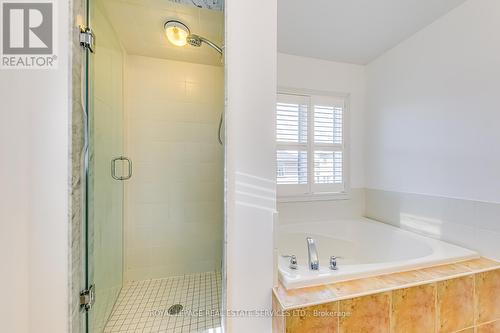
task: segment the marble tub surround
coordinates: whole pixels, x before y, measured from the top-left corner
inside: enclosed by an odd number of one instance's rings
[[[438,282],[436,286],[436,312],[439,332],[451,332],[456,331],[464,327],[470,327],[474,325],[474,303],[470,301],[474,296],[474,274],[462,277]]]
[[[476,300],[477,318],[478,322],[483,323],[499,319],[500,317],[500,270],[494,270],[496,271],[484,272],[475,275],[476,293],[477,295]]]
[[[390,274],[382,275],[360,279],[311,287],[287,290],[280,284],[273,289],[274,293],[279,301],[282,308],[288,310],[313,305],[361,296],[386,291],[414,286],[466,276],[493,270],[500,269],[500,262],[484,258],[479,258],[461,262]],[[491,285],[492,289],[497,285]]]
[[[500,332],[500,321],[496,321],[494,322],[488,323],[481,325],[480,325],[476,328],[475,332],[471,331],[469,332],[474,333],[495,333]]]
[[[381,333],[390,331],[390,311],[391,297],[390,293],[379,293],[373,295],[345,300],[340,302],[339,308],[341,313],[345,313],[345,315],[340,316],[338,332],[348,333],[353,332],[364,332]]]
[[[330,332],[332,328],[339,326],[339,316],[333,315],[318,315],[318,313],[324,314],[331,313],[338,313],[339,309],[339,302],[333,302],[331,303],[327,303],[296,310],[291,312],[289,317],[284,322],[288,331],[305,332]]]
[[[436,316],[435,296],[436,284],[427,284],[409,288],[397,289],[392,292],[391,321],[391,332],[434,332],[436,325],[435,314]]]
[[[482,258],[465,262],[442,266],[416,271],[399,273],[317,287],[287,290],[279,286],[274,289],[273,309],[279,314],[274,317],[274,332],[300,333],[315,332],[405,332],[500,332],[500,263]]]

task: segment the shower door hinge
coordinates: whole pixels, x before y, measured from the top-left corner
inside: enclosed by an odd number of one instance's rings
[[[80,308],[84,311],[89,311],[92,307],[95,301],[95,285],[91,285],[88,289],[85,289],[80,292]]]
[[[95,51],[95,36],[92,30],[88,27],[80,27],[80,45],[84,48],[88,50],[92,53],[96,52]]]

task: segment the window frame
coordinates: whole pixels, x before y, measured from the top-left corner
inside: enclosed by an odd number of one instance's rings
[[[307,144],[297,143],[278,143],[275,134],[276,149],[275,151],[287,149],[297,149],[297,147],[306,147],[307,155],[307,174],[308,180],[306,185],[277,185],[277,202],[284,202],[310,201],[327,200],[344,200],[350,198],[350,131],[349,121],[350,115],[350,94],[336,92],[307,89],[303,89],[279,86],[276,94],[297,95],[303,97],[309,98],[309,103],[307,111]],[[333,147],[328,144],[314,143],[314,102],[315,98],[321,98],[321,97],[342,99],[344,102],[342,120],[342,162],[343,190],[338,192],[324,191],[317,191],[318,188],[325,187],[321,184],[314,184],[314,151],[321,150],[322,147]],[[306,193],[298,193],[298,189],[304,189],[305,186],[307,189]],[[275,121],[276,119],[276,105],[275,107]]]

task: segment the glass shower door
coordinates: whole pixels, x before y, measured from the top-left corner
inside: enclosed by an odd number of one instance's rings
[[[88,115],[87,199],[86,204],[87,211],[85,232],[86,242],[86,279],[87,287],[94,286],[95,294],[95,302],[87,314],[87,332],[102,332],[121,289],[123,280],[123,199],[124,183],[123,179],[127,177],[131,167],[123,156],[124,143],[123,120],[123,55],[120,45],[116,43],[113,32],[103,15],[101,0],[89,0],[87,4],[87,23],[96,36],[95,52],[86,51],[86,100]]]

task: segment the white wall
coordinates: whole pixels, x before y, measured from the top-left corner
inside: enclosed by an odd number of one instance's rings
[[[227,270],[227,296],[224,303],[228,310],[270,310],[273,281],[273,218],[275,210],[275,153],[274,112],[276,100],[276,64],[277,0],[238,1],[228,0],[226,6],[226,150],[226,232],[225,259]],[[227,331],[241,333],[252,332],[272,332],[271,317],[244,316],[246,317],[227,317]]]
[[[320,200],[289,202],[278,202],[279,224],[329,221],[343,219],[355,219],[363,216],[365,211],[365,189],[357,188],[359,189],[351,189],[349,197],[335,200]]]
[[[216,270],[221,270],[223,229],[223,148],[217,140],[219,117],[224,107],[223,86],[223,67],[205,65],[139,56],[128,55],[126,59],[125,83],[126,153],[132,160],[134,175],[125,185],[126,192],[125,209],[126,222],[125,231],[125,280],[140,280]]]
[[[29,331],[29,268],[29,236],[31,196],[30,187],[31,157],[32,148],[30,131],[31,127],[30,119],[32,110],[28,105],[22,105],[18,104],[27,99],[21,99],[23,91],[21,81],[23,75],[18,72],[5,72],[0,74],[0,88],[2,103],[0,114],[0,152],[2,157],[2,166],[0,170],[0,182],[2,186],[0,192],[0,257],[3,263],[4,270],[0,277],[0,284],[9,287],[4,290],[5,301],[0,303],[0,319],[6,331],[23,333]],[[15,87],[12,83],[16,83]]]
[[[498,38],[500,27],[500,3],[496,0],[469,0],[371,63],[367,67],[366,172],[366,186],[371,189],[367,194],[367,214],[402,226],[408,218],[424,233],[429,221],[438,226],[439,233],[431,235],[478,250],[485,255],[498,257],[500,250],[498,243],[500,236],[500,132],[499,128],[500,120],[500,44]]]
[[[3,287],[0,308],[0,320],[3,332],[47,332],[62,333],[68,331],[68,234],[69,152],[68,148],[69,134],[69,103],[70,97],[68,53],[69,31],[68,2],[58,2],[58,21],[59,67],[55,70],[0,70],[0,153],[2,160],[0,171],[0,257],[3,272],[0,276],[0,283]]]
[[[278,204],[279,217],[280,223],[326,220],[334,218],[360,217],[364,209],[364,196],[360,188],[364,188],[364,159],[365,75],[365,66],[327,61],[278,53],[278,87],[316,90],[337,93],[349,93],[349,107],[347,116],[349,127],[349,135],[347,142],[349,146],[350,155],[348,161],[350,180],[350,187],[354,189],[349,200],[337,200],[309,202],[291,202]],[[306,215],[299,213],[305,211],[311,212]]]
[[[498,173],[500,169],[499,141],[500,103],[499,95],[500,77],[500,44],[496,37],[500,27],[500,2],[493,0],[470,0],[465,3],[367,66],[367,135],[366,186],[373,188],[496,202],[500,202],[500,183]]]

